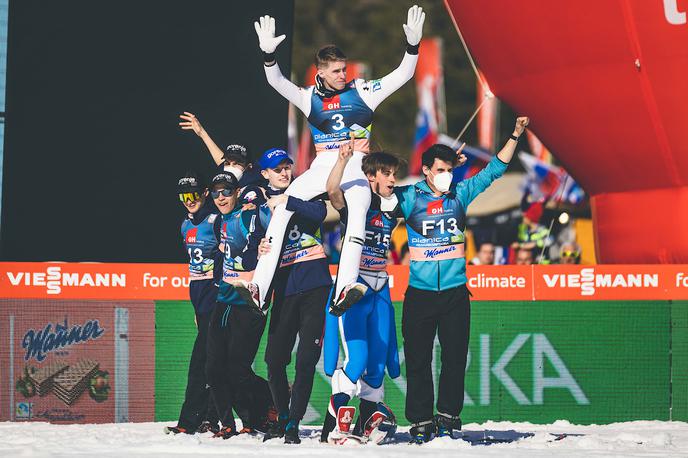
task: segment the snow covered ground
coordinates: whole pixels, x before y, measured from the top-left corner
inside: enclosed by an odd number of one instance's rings
[[[211,438],[209,433],[202,435],[164,435],[163,426],[170,423],[107,424],[97,425],[56,425],[45,423],[0,423],[0,457],[58,457],[91,456],[99,458],[116,457],[150,457],[154,456],[189,457],[237,454],[244,456],[256,455],[273,456],[315,456],[327,454],[332,457],[359,458],[384,456],[405,457],[434,456],[489,457],[500,456],[533,458],[547,456],[614,457],[647,457],[688,456],[688,423],[676,422],[641,421],[598,426],[576,426],[564,421],[559,421],[549,425],[534,425],[526,423],[492,422],[464,425],[465,433],[471,437],[480,437],[485,432],[500,439],[517,439],[510,443],[499,443],[488,445],[474,445],[461,439],[441,438],[421,446],[407,444],[407,428],[400,427],[394,439],[395,443],[385,445],[339,446],[320,444],[318,440],[320,429],[313,427],[302,428],[302,445],[285,445],[277,439],[264,444],[258,437],[240,436],[225,440]],[[567,433],[568,437],[558,440],[556,434]]]

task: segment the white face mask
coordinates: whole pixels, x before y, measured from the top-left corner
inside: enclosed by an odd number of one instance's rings
[[[440,192],[444,193],[449,191],[453,177],[452,172],[442,172],[435,175],[431,172],[430,173],[433,177],[433,183],[436,189]]]
[[[241,168],[234,166],[229,166],[225,165],[223,169],[224,169],[225,172],[229,172],[233,174],[236,178],[238,182],[242,177],[244,172]]]
[[[395,209],[398,204],[397,195],[393,194],[389,197],[384,197],[380,196],[381,200],[380,207],[381,211],[386,212],[391,212]]]

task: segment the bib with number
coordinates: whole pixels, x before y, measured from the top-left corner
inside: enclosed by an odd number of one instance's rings
[[[348,82],[344,90],[329,98],[321,97],[314,90],[311,99],[311,109],[308,117],[309,125],[317,152],[338,149],[341,142],[349,141],[351,131],[355,134],[355,144],[353,148],[357,151],[368,152],[370,135],[372,126],[373,112],[359,95],[356,86],[356,80]]]
[[[214,256],[217,254],[219,242],[216,237],[213,229],[214,223],[218,215],[211,212],[200,224],[195,225],[188,219],[184,220],[181,226],[181,232],[187,252],[189,256],[189,275],[191,280],[208,279],[213,279],[214,261]]]
[[[445,196],[436,197],[426,193],[418,193],[413,209],[407,220],[408,239],[410,256],[413,261],[435,261],[460,258],[464,258],[464,239],[463,228],[465,224],[465,212],[460,203],[453,199],[445,199]]]

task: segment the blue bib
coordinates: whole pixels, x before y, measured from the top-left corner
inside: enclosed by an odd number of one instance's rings
[[[181,226],[181,232],[189,257],[189,275],[191,280],[204,279],[212,279],[215,264],[214,259],[219,249],[218,246],[219,242],[216,237],[214,231],[214,223],[218,215],[211,212],[200,224],[195,225],[188,219],[184,220]]]
[[[343,91],[329,98],[320,97],[314,90],[311,97],[311,109],[308,117],[309,125],[317,152],[338,149],[340,142],[349,140],[350,132],[354,132],[356,139],[355,150],[365,152],[369,150],[369,140],[372,126],[373,112],[359,95],[357,90],[355,81],[350,81]]]
[[[465,225],[465,210],[451,193],[437,198],[431,194],[416,190],[416,199],[411,213],[406,219],[410,257],[414,261],[434,261],[464,258],[464,238],[463,229]]]

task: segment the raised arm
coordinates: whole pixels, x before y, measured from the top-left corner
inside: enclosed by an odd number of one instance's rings
[[[259,21],[254,22],[254,26],[259,40],[259,46],[263,52],[264,60],[264,68],[268,83],[279,93],[300,110],[308,117],[310,110],[310,91],[305,89],[300,88],[294,84],[283,75],[275,58],[275,53],[276,47],[286,38],[286,34],[275,38],[275,19],[267,15],[259,18]]]
[[[517,139],[522,133],[530,120],[526,117],[519,117],[516,121],[515,129],[511,137],[500,151],[488,164],[484,169],[474,176],[458,184],[457,193],[462,195],[466,204],[470,203],[494,181],[503,175],[509,163],[513,156],[517,143]]]
[[[189,112],[185,112],[179,116],[182,121],[179,122],[179,126],[184,130],[193,130],[194,133],[201,138],[211,155],[216,165],[222,164],[224,160],[224,154],[221,148],[216,144],[205,130],[200,122],[195,115]]]
[[[369,107],[374,111],[379,105],[379,104],[407,82],[413,77],[418,58],[418,52],[419,46],[422,36],[422,30],[425,18],[425,14],[422,8],[415,5],[408,10],[407,23],[403,25],[403,29],[406,35],[407,43],[407,48],[401,63],[394,71],[380,79],[368,82],[368,90],[359,90],[359,93]]]
[[[332,206],[337,210],[343,209],[346,205],[343,192],[340,186],[343,174],[347,164],[353,154],[355,135],[351,133],[350,141],[340,145],[338,158],[328,177],[326,184],[326,190]]]
[[[529,117],[518,117],[516,121],[514,130],[511,136],[507,141],[504,147],[497,153],[497,157],[504,163],[509,163],[513,157],[514,152],[518,142],[517,140],[522,134],[529,122]]]

